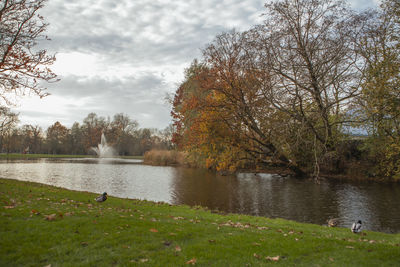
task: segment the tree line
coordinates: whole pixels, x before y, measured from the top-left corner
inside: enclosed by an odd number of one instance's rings
[[[114,115],[113,119],[107,118],[91,113],[84,119],[82,123],[75,122],[70,129],[58,122],[58,121],[43,131],[41,127],[32,125],[24,125],[18,128],[18,114],[14,113],[8,107],[0,107],[0,153],[31,153],[85,155],[94,153],[90,147],[96,147],[100,143],[102,132],[106,136],[108,144],[112,146],[120,156],[141,155],[150,150],[155,149],[163,150],[172,149],[173,146],[171,142],[172,130],[170,126],[163,130],[144,128],[139,128],[137,121],[130,119],[128,116],[121,113]]]
[[[242,168],[264,168],[268,166],[283,166],[291,169],[299,175],[311,174],[317,177],[321,171],[328,173],[343,173],[363,164],[368,175],[375,176],[400,178],[400,43],[400,2],[396,0],[384,0],[379,8],[356,13],[342,1],[330,0],[283,0],[268,2],[265,6],[263,23],[243,32],[233,30],[219,35],[205,48],[201,60],[195,59],[185,73],[185,78],[176,91],[172,103],[172,114],[174,125],[173,143],[188,154],[190,160],[201,166],[218,170],[236,170]],[[361,133],[364,137],[355,137]]]

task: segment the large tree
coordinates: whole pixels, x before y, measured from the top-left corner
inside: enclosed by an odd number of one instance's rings
[[[43,7],[46,0],[2,0],[0,3],[0,97],[5,104],[13,104],[12,97],[19,96],[32,92],[41,97],[48,95],[40,81],[45,81],[49,82],[56,81],[56,75],[48,68],[55,62],[55,56],[48,54],[46,50],[36,48],[38,43],[43,40],[48,40],[48,38],[44,33],[48,24],[44,23],[44,18],[37,13]]]
[[[313,170],[317,176],[319,163],[334,155],[337,144],[341,141],[342,127],[350,122],[350,104],[359,93],[359,86],[362,63],[354,49],[354,36],[360,19],[349,11],[341,1],[321,0],[284,0],[269,2],[266,6],[265,22],[244,33],[233,31],[219,35],[204,51],[204,60],[185,81],[179,88],[175,97],[173,114],[177,132],[175,139],[178,144],[198,144],[200,137],[208,136],[203,145],[217,143],[222,146],[212,146],[215,153],[223,154],[230,147],[235,147],[244,152],[255,161],[266,163],[278,163],[286,165],[298,173]]]

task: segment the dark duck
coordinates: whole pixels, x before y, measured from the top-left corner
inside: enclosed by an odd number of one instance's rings
[[[98,202],[103,202],[107,200],[107,194],[105,191],[104,193],[96,198],[94,199]]]
[[[329,227],[336,227],[339,223],[339,219],[337,218],[332,218],[328,220],[327,219],[327,223]]]
[[[352,228],[351,226],[351,230],[353,233],[357,233],[361,232],[361,228],[362,224],[361,220],[356,221],[358,222],[353,223]]]

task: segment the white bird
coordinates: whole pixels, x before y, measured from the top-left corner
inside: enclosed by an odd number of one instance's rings
[[[362,224],[361,220],[356,221],[358,222],[353,223],[352,228],[351,226],[351,230],[353,233],[357,233],[361,232],[361,228]]]
[[[107,193],[105,191],[104,193],[96,198],[94,199],[98,202],[102,202],[106,201],[107,197]]]

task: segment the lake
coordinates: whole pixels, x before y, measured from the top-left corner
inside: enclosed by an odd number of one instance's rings
[[[392,233],[400,233],[400,185],[369,182],[346,182],[335,180],[323,180],[319,183],[315,183],[312,179],[300,179],[270,174],[241,173],[234,175],[222,176],[206,170],[175,167],[164,167],[143,165],[140,160],[106,159],[90,158],[86,159],[46,159],[24,160],[0,160],[0,178],[5,178],[42,183],[79,191],[87,191],[100,193],[106,192],[111,196],[159,201],[175,204],[200,205],[215,210],[231,213],[239,213],[274,218],[278,217],[297,221],[325,225],[328,218],[339,218],[339,227],[350,227],[353,222],[359,219],[363,221],[363,229]]]

